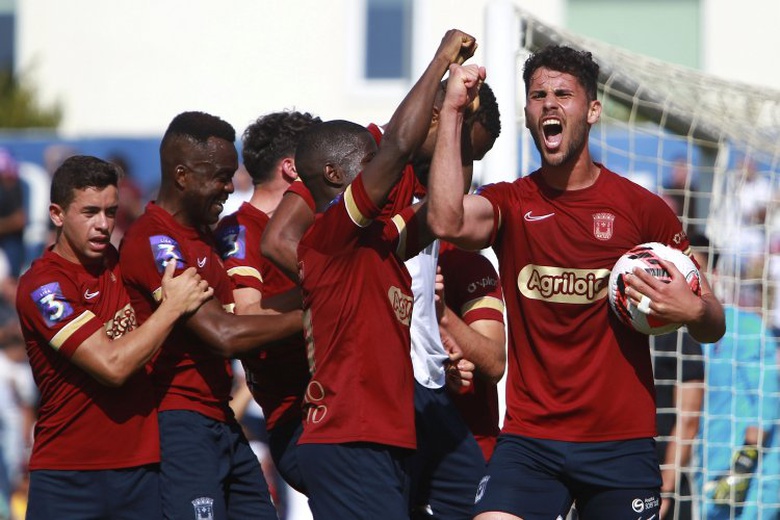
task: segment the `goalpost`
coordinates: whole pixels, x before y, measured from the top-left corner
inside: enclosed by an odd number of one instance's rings
[[[728,81],[635,53],[550,26],[506,0],[490,2],[486,12],[485,64],[503,115],[502,137],[484,161],[481,183],[510,180],[535,170],[541,164],[530,136],[524,127],[522,65],[530,53],[548,44],[562,44],[591,51],[600,66],[599,97],[604,106],[600,123],[591,130],[591,150],[595,159],[665,198],[677,213],[689,235],[703,234],[710,240],[708,272],[717,269],[717,276],[709,278],[717,295],[724,302],[764,318],[765,334],[748,332],[746,324],[728,328],[725,339],[746,345],[742,352],[736,350],[727,369],[707,357],[719,347],[704,348],[705,370],[731,370],[734,387],[718,388],[714,375],[708,371],[698,437],[692,441],[677,440],[692,447],[695,456],[678,470],[698,475],[717,456],[732,457],[734,439],[712,440],[719,420],[736,432],[753,418],[760,430],[774,433],[758,451],[758,470],[744,504],[733,508],[726,499],[719,506],[728,508],[735,519],[742,512],[759,515],[772,508],[780,510],[780,397],[777,384],[779,355],[772,330],[780,325],[780,91]],[[715,409],[717,391],[731,393],[733,410],[724,416],[706,413]],[[694,514],[701,514],[701,485],[694,484]],[[685,360],[678,337],[678,351],[673,353],[679,372]],[[774,465],[775,476],[760,474]],[[680,499],[679,489],[664,496]],[[675,385],[677,381],[663,380],[656,385]],[[681,412],[673,409],[658,412]]]

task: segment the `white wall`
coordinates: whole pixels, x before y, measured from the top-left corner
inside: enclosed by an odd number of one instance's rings
[[[368,88],[358,79],[363,0],[230,0],[222,3],[209,0],[74,0],[56,3],[49,0],[20,0],[17,5],[18,68],[29,71],[44,101],[60,100],[66,112],[61,131],[67,135],[158,135],[174,115],[185,110],[203,110],[223,117],[240,130],[261,113],[286,108],[308,110],[324,118],[348,118],[360,123],[385,122],[410,85],[397,84]],[[414,71],[422,70],[447,29],[457,27],[484,41],[484,8],[489,0],[416,0],[415,9]],[[531,0],[522,4],[552,23],[561,16],[563,1]],[[484,48],[480,48],[475,59],[481,62]]]
[[[702,0],[703,51],[702,62],[705,71],[729,80],[739,81],[780,90],[780,69],[777,65],[776,53],[780,46],[780,32],[777,28],[777,24],[780,19],[780,3],[776,0]]]

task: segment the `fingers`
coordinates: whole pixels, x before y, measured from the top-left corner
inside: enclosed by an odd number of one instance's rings
[[[642,295],[637,305],[637,309],[641,312],[645,314],[651,314],[651,309],[652,301],[647,295]]]
[[[166,262],[164,271],[163,276],[163,280],[170,280],[173,276],[175,272],[177,262],[175,258],[172,258]]]
[[[472,56],[477,48],[476,38],[466,33],[456,29],[451,29],[444,35],[438,52],[445,55],[451,63],[456,63],[461,64]]]

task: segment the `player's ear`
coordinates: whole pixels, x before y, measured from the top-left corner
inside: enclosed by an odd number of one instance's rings
[[[298,174],[295,165],[295,160],[291,157],[287,157],[281,160],[281,167],[283,175],[291,180],[294,180],[298,178]]]
[[[188,169],[186,166],[179,164],[174,169],[173,176],[173,180],[175,185],[183,188],[185,186]]]
[[[59,205],[52,202],[49,206],[49,216],[51,221],[57,228],[61,228],[63,224],[64,218],[64,209]]]
[[[602,107],[600,101],[595,100],[590,103],[588,112],[587,121],[591,126],[599,121]]]
[[[342,172],[334,165],[328,162],[323,168],[323,176],[325,181],[328,185],[335,186],[340,186],[342,182],[343,178]]]

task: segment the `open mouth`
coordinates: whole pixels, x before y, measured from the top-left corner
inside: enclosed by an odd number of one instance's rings
[[[556,118],[551,118],[543,121],[542,124],[542,128],[545,144],[548,149],[556,149],[560,146],[562,139],[562,124],[560,120]]]

